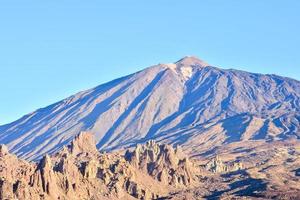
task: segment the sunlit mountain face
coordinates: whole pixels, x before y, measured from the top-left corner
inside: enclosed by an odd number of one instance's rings
[[[0,143],[6,144],[12,153],[29,160],[36,160],[46,153],[54,153],[69,142],[81,131],[89,131],[95,136],[97,148],[103,151],[110,151],[127,148],[151,140],[174,145],[180,145],[187,154],[195,157],[203,155],[208,156],[227,146],[234,145],[245,147],[250,144],[267,144],[285,141],[297,141],[300,135],[300,81],[274,75],[265,75],[235,70],[227,70],[214,67],[195,57],[186,57],[172,64],[159,64],[133,74],[112,81],[74,95],[54,104],[31,113],[12,123],[0,127]]]

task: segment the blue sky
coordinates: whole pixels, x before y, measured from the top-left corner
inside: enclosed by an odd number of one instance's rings
[[[49,1],[31,0],[1,0],[0,6],[0,124],[8,123],[38,108],[43,107],[62,99],[81,90],[87,89],[121,76],[126,75],[154,64],[175,61],[186,55],[195,55],[213,65],[225,68],[235,68],[254,72],[271,73],[292,77],[300,80],[300,1],[258,0],[245,1],[231,0],[212,0],[208,1],[194,0],[179,1],[173,0],[155,0],[149,1],[131,0],[125,1],[107,0],[103,1],[97,0],[53,0]]]

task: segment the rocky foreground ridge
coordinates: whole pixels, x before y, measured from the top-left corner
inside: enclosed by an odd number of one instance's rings
[[[5,145],[0,146],[0,199],[13,199],[26,200],[33,199],[56,200],[108,199],[214,199],[244,197],[263,199],[262,197],[269,198],[271,193],[267,187],[268,181],[260,178],[254,178],[249,173],[251,169],[250,165],[245,166],[240,162],[223,162],[219,156],[203,161],[189,159],[183,152],[180,147],[176,148],[166,144],[159,144],[153,141],[138,145],[133,149],[109,153],[100,153],[97,149],[92,134],[83,131],[69,145],[64,147],[54,155],[46,155],[37,163],[25,161],[10,153]],[[283,193],[284,199],[292,199],[290,194]],[[292,198],[298,194],[293,192]],[[281,197],[279,192],[276,197]],[[279,173],[279,169],[274,169]]]
[[[156,199],[168,196],[168,192],[173,190],[186,188],[197,184],[199,179],[200,171],[195,167],[194,163],[184,156],[182,152],[178,149],[174,149],[168,145],[159,145],[152,141],[149,142],[144,145],[138,145],[135,150],[124,153],[99,153],[91,134],[87,133],[82,133],[73,140],[70,145],[65,147],[53,156],[45,155],[39,163],[31,163],[17,158],[16,156],[9,153],[6,146],[2,145],[0,149],[0,199]]]

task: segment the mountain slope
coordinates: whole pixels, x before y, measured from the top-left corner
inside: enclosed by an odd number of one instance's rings
[[[260,141],[267,142],[299,138],[300,116],[300,82],[295,80],[274,75],[263,75],[234,70],[225,70],[213,67],[206,63],[194,57],[186,57],[173,64],[159,64],[136,73],[79,93],[57,103],[31,113],[8,125],[0,126],[0,143],[7,144],[10,150],[20,156],[27,159],[39,159],[43,154],[54,152],[69,142],[81,131],[91,131],[95,136],[98,148],[104,150],[111,150],[131,146],[152,139],[182,146],[184,150],[191,154],[195,155],[213,152],[218,146],[243,141]]]

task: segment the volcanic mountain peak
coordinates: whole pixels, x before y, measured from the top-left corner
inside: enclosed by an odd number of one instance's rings
[[[200,67],[204,68],[203,67],[211,66],[209,64],[202,60],[194,56],[186,56],[176,62],[174,63],[178,66],[187,66]]]
[[[205,61],[201,60],[196,57],[192,56],[187,56],[183,58],[174,63],[166,64],[163,65],[170,69],[178,75],[183,77],[185,81],[191,78],[193,74],[196,69],[201,69],[211,65],[208,65]]]
[[[203,154],[223,145],[243,141],[269,141],[284,140],[295,137],[300,138],[300,82],[298,81],[278,76],[257,74],[233,70],[225,70],[213,67],[196,57],[188,56],[172,64],[160,64],[82,92],[30,114],[12,123],[0,127],[0,143],[6,144],[11,152],[30,160],[40,159],[42,155],[54,153],[74,138],[78,132],[85,131],[91,132],[95,137],[98,148],[105,151],[121,149],[134,146],[139,143],[153,140],[174,145],[180,144],[185,152],[195,155]]]

